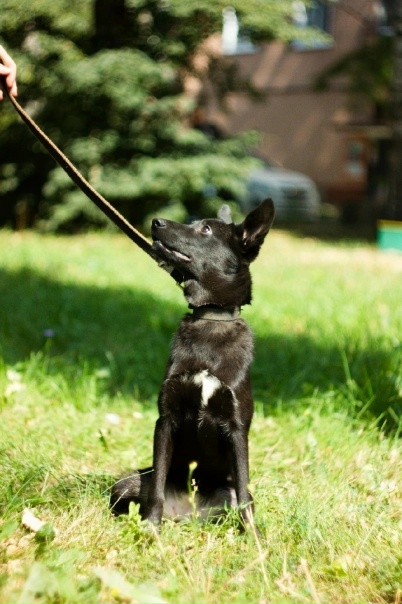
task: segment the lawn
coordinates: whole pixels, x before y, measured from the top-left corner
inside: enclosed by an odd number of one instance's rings
[[[251,476],[259,533],[238,533],[235,514],[230,514],[221,525],[201,524],[194,518],[180,524],[165,522],[159,537],[150,538],[142,529],[135,507],[128,517],[113,518],[108,509],[108,487],[122,471],[150,464],[157,395],[172,335],[186,304],[174,282],[124,236],[91,234],[69,238],[0,232],[0,601],[58,603],[131,602],[212,603],[235,602],[402,602],[402,444],[399,433],[402,410],[402,255],[381,252],[366,244],[330,244],[273,230],[253,268],[254,302],[242,312],[255,333],[256,356],[252,374],[257,409],[250,436]],[[37,533],[23,524],[24,508],[45,524]]]

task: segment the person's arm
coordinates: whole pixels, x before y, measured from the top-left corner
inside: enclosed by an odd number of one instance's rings
[[[4,48],[0,44],[0,75],[4,75],[7,86],[11,95],[15,97],[17,96],[17,91],[16,74],[17,68],[16,64]],[[3,92],[0,86],[0,100],[4,99],[3,98]]]

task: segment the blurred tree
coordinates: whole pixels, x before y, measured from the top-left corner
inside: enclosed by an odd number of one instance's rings
[[[378,149],[379,157],[378,162],[381,166],[381,178],[386,174],[388,194],[383,207],[380,210],[381,217],[398,220],[402,220],[402,51],[402,4],[400,0],[382,0],[382,5],[385,10],[383,19],[376,22],[373,18],[363,13],[359,14],[354,10],[354,15],[360,17],[361,21],[366,24],[368,41],[357,50],[344,56],[319,75],[315,83],[317,90],[324,90],[329,88],[333,79],[339,76],[346,76],[352,104],[370,103],[374,122],[388,124],[391,130],[391,139],[383,142]],[[348,10],[352,4],[346,0],[340,6],[341,10]]]
[[[358,49],[348,53],[331,65],[318,75],[315,81],[315,87],[317,91],[327,90],[331,85],[332,81],[341,76],[346,76],[348,91],[350,95],[350,105],[358,108],[369,103],[373,110],[373,117],[380,119],[386,119],[390,117],[391,109],[392,57],[392,39],[388,36],[377,35],[375,39],[361,45]]]
[[[385,217],[396,220],[402,221],[402,172],[401,168],[402,164],[402,3],[398,0],[384,0],[384,4],[387,11],[388,22],[392,35],[392,49],[393,75],[391,88],[392,94],[392,110],[391,114],[392,130],[392,140],[390,170],[390,182],[388,202],[385,213]]]
[[[199,215],[212,209],[220,197],[233,200],[243,185],[244,175],[250,167],[249,149],[257,139],[252,135],[217,140],[199,129],[188,127],[190,115],[194,107],[183,91],[187,75],[199,76],[195,56],[207,36],[220,30],[222,10],[227,4],[222,0],[200,0],[196,3],[185,0],[38,0],[24,4],[17,0],[2,0],[0,39],[15,59],[19,68],[20,101],[98,190],[134,223],[140,224],[146,215],[168,205],[170,214],[180,219],[187,213]],[[69,181],[67,177],[26,130],[5,103],[0,112],[0,223],[13,222],[20,226],[40,223],[50,229],[73,230],[83,225],[105,223],[106,219]],[[301,33],[291,25],[292,0],[233,0],[232,4],[253,41],[276,38],[289,39]]]

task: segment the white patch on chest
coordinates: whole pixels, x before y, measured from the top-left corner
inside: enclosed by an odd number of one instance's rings
[[[204,370],[194,375],[193,380],[196,385],[201,386],[201,402],[203,406],[207,406],[209,400],[221,385],[220,380],[215,376],[209,374],[207,370]]]

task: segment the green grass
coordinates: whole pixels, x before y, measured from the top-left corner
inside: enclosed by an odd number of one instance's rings
[[[158,539],[145,534],[134,508],[129,517],[113,518],[108,509],[108,487],[123,470],[150,464],[157,395],[172,335],[186,307],[182,294],[170,278],[122,236],[88,235],[68,239],[0,231],[0,602],[94,603],[99,602],[400,602],[402,598],[402,445],[399,434],[402,405],[402,255],[382,253],[366,245],[330,245],[273,231],[254,267],[254,303],[242,312],[255,332],[256,357],[252,372],[257,411],[250,435],[251,481],[260,535],[237,533],[235,514],[230,514],[222,525],[199,524],[196,519],[180,524],[166,522]],[[54,528],[56,536],[32,533],[21,524],[24,507]]]

